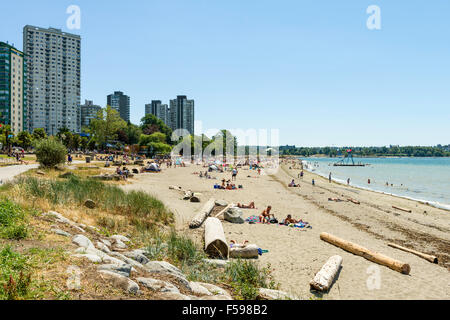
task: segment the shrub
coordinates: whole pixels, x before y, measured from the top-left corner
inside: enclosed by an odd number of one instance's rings
[[[35,146],[36,154],[37,161],[41,164],[41,166],[49,168],[65,162],[65,159],[67,154],[67,150],[65,146],[60,142],[54,138],[50,137],[36,142]]]

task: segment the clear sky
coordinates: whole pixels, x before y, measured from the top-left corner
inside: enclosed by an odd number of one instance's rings
[[[26,24],[59,28],[82,36],[82,69],[81,100],[87,99],[106,106],[106,96],[114,91],[122,91],[131,97],[131,121],[136,124],[144,114],[144,105],[152,100],[161,100],[165,103],[179,95],[186,95],[196,102],[196,120],[202,121],[202,128],[257,129],[280,129],[280,143],[305,146],[384,145],[431,145],[450,144],[450,0],[421,1],[415,0],[315,0],[140,0],[118,1],[15,0],[1,3],[0,41],[9,41],[22,50],[22,29]],[[365,12],[369,5],[378,5],[381,10],[381,30],[369,30],[365,24],[370,15]],[[67,7],[73,4],[81,8],[81,29],[67,30]]]

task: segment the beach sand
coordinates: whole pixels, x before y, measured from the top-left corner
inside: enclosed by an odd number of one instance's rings
[[[256,171],[243,168],[239,170],[236,185],[241,184],[245,187],[239,190],[223,190],[213,189],[214,183],[219,183],[222,178],[231,179],[230,172],[211,174],[216,180],[200,178],[192,173],[207,169],[193,164],[183,168],[164,168],[161,173],[149,173],[137,175],[130,184],[122,187],[128,190],[143,190],[158,197],[175,213],[178,230],[187,232],[202,244],[203,229],[189,230],[188,224],[195,213],[209,198],[222,199],[232,203],[246,203],[255,202],[257,210],[243,209],[244,217],[259,215],[267,205],[272,205],[272,211],[280,222],[290,213],[294,218],[309,222],[313,229],[290,228],[286,226],[261,224],[233,224],[222,221],[227,240],[247,241],[269,251],[256,260],[261,266],[272,265],[274,280],[280,284],[280,289],[294,294],[303,299],[319,297],[325,299],[450,299],[450,212],[411,200],[359,189],[336,183],[305,171],[303,181],[297,178],[299,170],[290,170],[291,164],[284,164],[275,175],[258,175]],[[321,240],[319,235],[326,232],[411,265],[410,275],[405,275],[352,254]],[[310,291],[309,282],[326,261],[332,255],[341,255],[343,259],[342,268],[330,291],[322,295]],[[426,253],[438,255],[440,264],[433,264],[417,256],[386,246],[389,241]],[[192,203],[181,199],[181,192],[168,189],[172,184],[202,194],[202,203]],[[329,197],[345,199],[350,198],[360,201],[360,205],[347,202],[328,201]],[[286,187],[293,177],[301,188]],[[392,205],[412,210],[412,214],[394,209]],[[310,183],[315,178],[315,187]],[[379,279],[379,286],[373,279]]]

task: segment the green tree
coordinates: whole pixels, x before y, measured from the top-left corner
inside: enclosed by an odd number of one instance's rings
[[[146,116],[141,119],[141,123],[140,127],[142,131],[143,134],[150,135],[156,132],[160,132],[166,135],[166,141],[167,145],[172,143],[171,139],[172,133],[172,131],[162,120],[151,114],[147,114]]]
[[[42,128],[35,128],[32,135],[33,140],[36,141],[47,138],[47,135],[44,129]]]
[[[93,119],[90,124],[90,130],[95,140],[101,147],[105,147],[107,143],[116,140],[118,136],[117,132],[126,128],[127,124],[120,116],[118,112],[114,109],[108,106],[104,109],[100,110],[97,114],[96,118]]]
[[[19,132],[17,136],[17,144],[24,149],[25,149],[29,148],[32,144],[32,137],[30,133],[26,131],[21,131],[23,132]]]

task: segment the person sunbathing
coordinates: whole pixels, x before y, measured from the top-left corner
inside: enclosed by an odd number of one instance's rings
[[[328,198],[328,201],[332,201],[339,202],[344,201],[338,198]]]
[[[269,223],[270,217],[271,215],[274,219],[275,218],[273,214],[270,214],[272,207],[269,205],[261,214],[259,217],[261,223],[265,223],[265,222]]]
[[[293,219],[291,215],[289,214],[284,220],[284,224],[292,224],[290,223],[295,224],[300,222],[304,222],[300,219],[300,220]]]
[[[300,185],[299,184],[295,184],[295,180],[293,178],[291,182],[288,186],[289,187],[300,187]]]
[[[248,205],[244,205],[244,204],[237,203],[237,207],[239,208],[250,209],[256,209],[255,206],[254,202],[252,202]]]
[[[230,240],[230,248],[237,247],[242,248],[246,247],[249,241],[247,240],[245,240],[242,244],[236,243],[238,242],[234,240]]]

